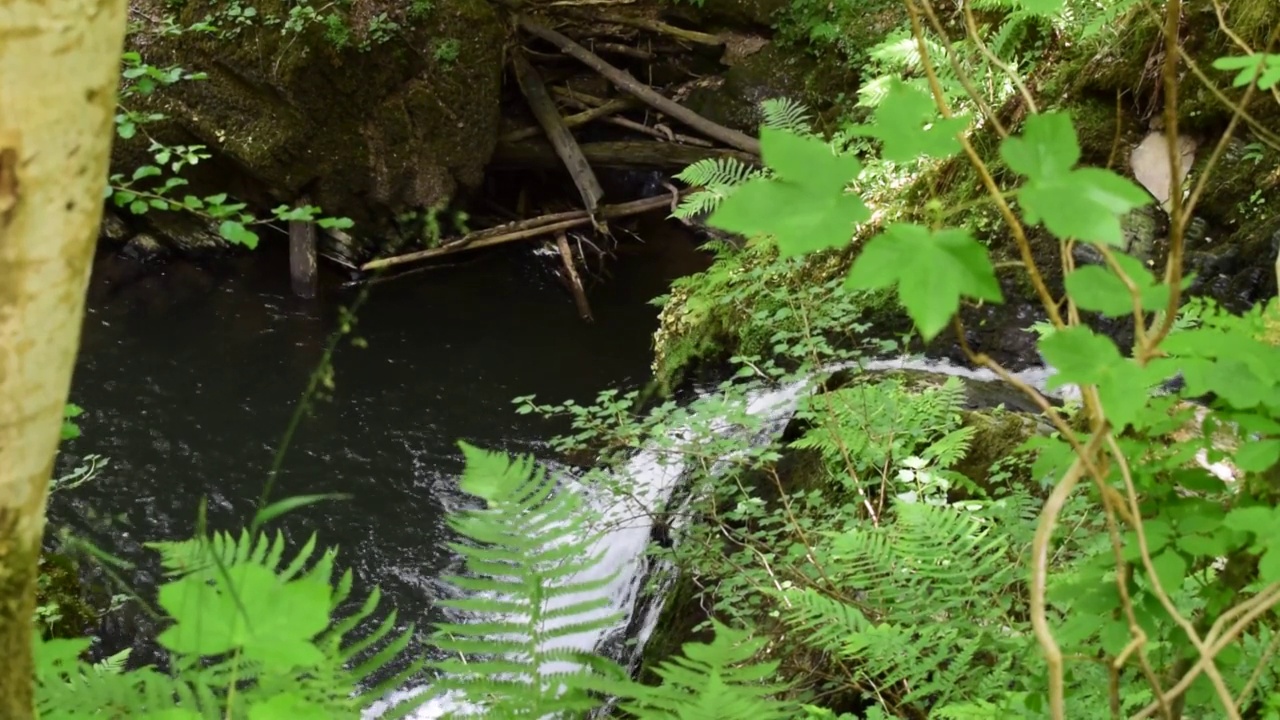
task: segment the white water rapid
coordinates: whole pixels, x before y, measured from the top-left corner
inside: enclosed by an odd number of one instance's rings
[[[554,647],[568,647],[598,653],[621,645],[617,642],[632,629],[634,642],[623,665],[638,659],[655,627],[662,608],[661,592],[655,593],[658,600],[646,603],[641,591],[653,568],[646,552],[651,536],[654,515],[667,505],[685,477],[687,462],[681,452],[649,447],[636,453],[616,477],[632,490],[626,497],[571,482],[564,489],[583,493],[589,507],[599,513],[601,526],[607,529],[589,551],[603,558],[590,570],[569,579],[572,584],[601,579],[617,572],[603,592],[609,599],[608,607],[592,614],[596,617],[618,614],[621,619],[604,630],[577,633],[556,640]],[[760,426],[749,430],[724,424],[718,431],[741,434],[751,433],[766,437],[782,431],[815,381],[809,378],[748,396],[747,412],[761,420]],[[992,371],[959,366],[949,362],[918,357],[903,357],[859,362],[864,371],[875,372],[906,370],[954,376],[976,381],[999,381]],[[421,720],[480,713],[479,709],[447,696],[433,698],[409,716]],[[1049,367],[1041,366],[1014,373],[1019,379],[1047,394],[1062,399],[1079,398],[1078,388],[1069,385],[1050,391],[1045,388],[1054,371]],[[429,690],[425,685],[397,692],[364,715],[365,720],[373,720],[395,704]],[[669,434],[676,445],[693,440],[690,429],[678,429]],[[1201,458],[1201,465],[1219,477],[1230,472]],[[573,596],[559,599],[558,605],[584,601],[587,597]],[[828,369],[824,376],[849,364]]]

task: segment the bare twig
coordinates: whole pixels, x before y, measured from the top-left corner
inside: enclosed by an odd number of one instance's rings
[[[522,29],[559,47],[564,53],[573,57],[597,72],[623,91],[669,116],[710,137],[740,150],[756,155],[760,154],[759,141],[741,132],[727,128],[711,121],[661,95],[636,79],[629,73],[613,66],[563,35],[526,17],[521,17],[518,23]]]

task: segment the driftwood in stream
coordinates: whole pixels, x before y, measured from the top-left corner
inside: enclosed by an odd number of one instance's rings
[[[565,123],[540,76],[520,51],[513,54],[511,59],[519,87],[526,98],[535,117],[578,189],[587,212],[594,217],[599,202],[604,192],[591,167]]]
[[[712,46],[719,46],[725,43],[724,37],[678,27],[656,19],[629,16],[621,14],[609,13],[593,13],[592,20],[596,22],[603,22],[620,24],[666,35],[694,43]]]
[[[759,166],[759,158],[745,152],[720,148],[708,148],[657,141],[609,141],[580,144],[580,150],[593,167],[625,169],[680,169],[700,160],[717,157],[732,157],[752,166]],[[553,148],[542,141],[527,141],[514,144],[499,144],[491,159],[491,167],[524,168],[555,168],[561,164]]]
[[[574,256],[569,246],[566,233],[562,230],[556,233],[556,243],[567,274],[567,280],[570,286],[577,308],[582,319],[589,322],[593,320],[592,312],[586,296],[584,287],[575,266]]]
[[[520,17],[519,26],[527,32],[557,46],[566,54],[576,59],[594,70],[621,90],[665,114],[705,135],[745,152],[758,156],[760,152],[759,141],[743,133],[717,124],[665,97],[637,80],[629,73],[613,66],[562,34],[526,17]]]
[[[374,260],[364,264],[360,270],[367,271],[448,255],[465,250],[483,248],[551,234],[560,231],[592,224],[593,218],[585,211],[572,211],[553,214],[503,225],[479,231],[446,242],[439,247]],[[595,215],[598,221],[625,217],[672,206],[687,190],[680,193],[654,197],[613,205],[599,205]]]
[[[290,256],[290,271],[292,290],[298,296],[304,298],[314,298],[317,292],[317,232],[315,222],[308,220],[293,220],[288,223]],[[303,195],[297,202],[298,208],[310,205],[310,199]]]

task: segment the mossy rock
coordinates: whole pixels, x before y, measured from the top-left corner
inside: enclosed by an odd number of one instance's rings
[[[759,51],[745,58],[726,72],[720,83],[697,88],[689,96],[685,104],[692,110],[717,123],[752,134],[757,133],[761,120],[760,104],[767,99],[786,98],[800,102],[815,111],[821,111],[824,103],[830,102],[832,98],[824,97],[808,88],[808,79],[816,73],[819,65],[814,59],[771,42]]]
[[[342,16],[354,34],[342,44],[322,23],[311,23],[298,32],[285,32],[268,20],[288,17],[289,7],[279,1],[256,4],[260,21],[243,26],[233,38],[189,32],[177,37],[139,33],[130,38],[149,63],[206,73],[208,80],[182,82],[157,92],[145,104],[170,116],[155,132],[166,142],[196,142],[208,146],[219,159],[210,172],[193,174],[193,183],[211,191],[230,190],[258,203],[291,203],[304,193],[327,213],[352,217],[358,230],[372,235],[387,228],[397,214],[447,203],[459,190],[477,187],[496,142],[506,26],[486,0],[438,0],[429,11],[409,15],[403,5],[381,4],[381,0],[356,0]],[[191,0],[181,7],[179,22],[187,25],[225,10],[225,4],[211,0]],[[114,166],[124,173],[146,158],[145,146],[120,142]],[[361,48],[360,32],[373,33],[370,17],[392,17],[396,31],[377,35]],[[458,51],[453,61],[431,49],[446,40]]]

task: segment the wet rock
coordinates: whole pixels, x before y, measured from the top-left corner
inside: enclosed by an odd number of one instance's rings
[[[168,254],[168,248],[159,239],[148,233],[139,233],[131,238],[124,246],[120,252],[123,257],[136,262],[149,262],[161,259]]]
[[[282,30],[281,21],[291,17],[285,2],[261,2],[254,22],[235,26],[223,17],[226,4],[210,0],[192,0],[181,5],[177,21],[186,26],[212,16],[224,34],[234,29],[235,37],[188,32],[174,38],[159,32],[137,34],[132,41],[150,64],[206,73],[208,80],[185,81],[159,91],[137,109],[164,112],[169,119],[147,131],[166,144],[205,144],[216,156],[192,170],[192,187],[211,192],[225,191],[262,207],[291,202],[305,192],[327,213],[353,218],[362,235],[377,236],[400,212],[426,209],[449,201],[457,192],[478,186],[497,138],[503,46],[507,33],[492,7],[483,0],[439,0],[426,10],[405,3],[383,6],[374,0],[332,4],[333,22],[306,21],[300,31]],[[125,172],[149,160],[145,142],[118,142],[114,166]],[[156,18],[167,12],[156,7]]]
[[[114,212],[107,210],[103,215],[99,231],[100,238],[110,243],[122,243],[128,239],[133,232],[126,222]]]

